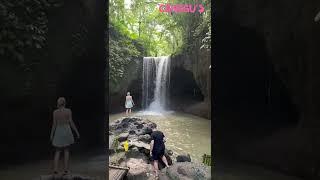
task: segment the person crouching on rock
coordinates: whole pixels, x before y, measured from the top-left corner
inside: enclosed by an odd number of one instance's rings
[[[150,144],[150,155],[153,161],[153,166],[155,173],[156,177],[158,177],[158,172],[159,168],[158,165],[158,161],[161,159],[166,166],[167,167],[169,167],[167,160],[164,154],[165,154],[165,138],[164,134],[160,131],[154,130],[151,135],[152,140]]]
[[[131,115],[131,109],[134,105],[134,103],[131,94],[130,96],[130,92],[127,92],[126,101],[125,102],[126,114],[127,116],[129,112]]]

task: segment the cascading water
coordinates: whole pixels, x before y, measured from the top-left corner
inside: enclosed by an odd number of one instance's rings
[[[145,110],[152,111],[160,112],[166,110],[167,101],[167,90],[169,86],[170,68],[170,57],[143,57],[143,78],[142,91],[143,107]]]

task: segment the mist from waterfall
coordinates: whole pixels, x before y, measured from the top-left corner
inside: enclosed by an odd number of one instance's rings
[[[168,92],[168,88],[170,83],[169,78],[170,80],[170,57],[143,57],[143,73],[142,94],[143,108],[148,111],[161,112],[165,111],[168,104],[167,100]]]

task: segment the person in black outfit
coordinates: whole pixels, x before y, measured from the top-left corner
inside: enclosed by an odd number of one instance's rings
[[[154,130],[151,135],[152,140],[150,146],[150,155],[153,161],[154,161],[153,165],[156,177],[158,177],[158,169],[159,171],[158,165],[158,161],[161,159],[168,168],[169,166],[166,157],[164,156],[165,152],[165,138],[164,134],[160,131]]]

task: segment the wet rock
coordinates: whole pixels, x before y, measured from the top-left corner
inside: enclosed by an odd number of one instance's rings
[[[185,155],[178,155],[176,158],[177,162],[191,162],[191,158],[189,154]]]
[[[136,131],[135,129],[135,134],[139,136],[139,135],[143,135],[146,134],[144,130],[143,129],[141,130],[142,129],[137,129]]]
[[[189,162],[178,162],[167,168],[162,169],[160,174],[159,177],[160,180],[173,179],[196,179],[207,180],[211,179],[211,172],[209,167],[201,164]]]
[[[145,148],[143,149],[148,149],[150,152],[150,145],[141,141],[136,141],[128,143],[130,144],[134,147],[137,147],[138,149]]]
[[[125,161],[126,158],[125,153],[126,152],[119,152],[114,154],[110,156],[109,157],[109,163],[114,165],[118,165],[124,161]]]
[[[126,124],[133,123],[138,119],[134,118],[125,118],[120,122],[124,124]]]
[[[136,147],[134,147],[130,149],[129,150],[128,154],[133,154],[131,155],[137,154],[141,153],[140,152],[138,148]]]
[[[151,128],[147,126],[146,128],[145,126],[142,130],[142,134],[151,134],[153,132],[152,128]]]
[[[144,127],[143,124],[137,124],[136,127],[138,129],[142,129]]]
[[[149,158],[142,152],[136,147],[131,148],[133,149],[129,149],[129,150],[126,154],[127,159],[131,158],[142,159],[147,162],[149,162]]]
[[[126,141],[129,135],[129,133],[121,133],[118,137],[118,141],[121,142],[125,141],[125,139]]]
[[[167,150],[166,148],[166,153],[170,156],[174,155],[173,154],[173,151],[171,150]]]
[[[134,134],[132,134],[128,136],[128,139],[129,143],[132,142],[139,141],[138,138],[138,136]]]
[[[127,165],[130,169],[128,173],[127,178],[129,180],[138,180],[136,179],[142,180],[146,180],[149,178],[148,175],[148,174],[152,173],[152,165],[147,162],[146,160],[134,158],[129,158],[126,163]]]
[[[140,135],[138,138],[138,140],[146,143],[150,143],[151,141],[151,136],[148,134],[144,134],[146,135]]]
[[[154,129],[158,126],[154,123],[152,122],[149,122],[149,124],[148,122],[146,126],[152,129]]]
[[[147,134],[151,134],[153,128],[154,129],[156,126],[156,124],[146,119],[143,119],[135,117],[130,118],[126,117],[118,120],[115,122],[110,123],[109,128],[112,133],[117,134],[124,132],[129,132],[129,134],[135,134],[140,135]]]
[[[182,166],[181,166],[177,168],[177,172],[182,175],[187,176],[188,174],[186,169]]]

